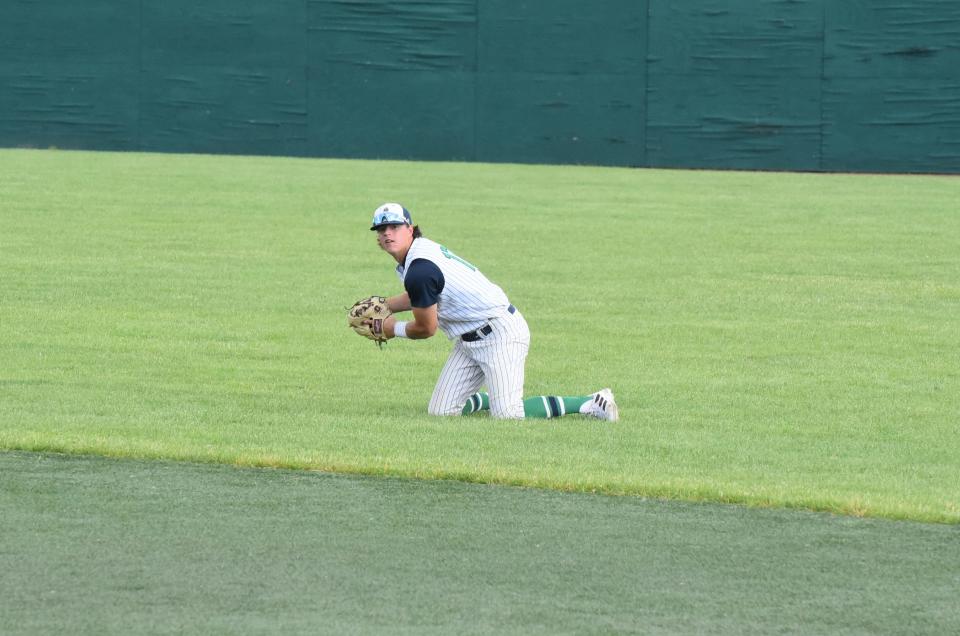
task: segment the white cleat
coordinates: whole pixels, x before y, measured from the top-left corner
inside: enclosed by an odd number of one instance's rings
[[[590,395],[591,400],[584,407],[584,413],[600,419],[614,422],[619,419],[618,407],[615,401],[612,391],[608,387]]]

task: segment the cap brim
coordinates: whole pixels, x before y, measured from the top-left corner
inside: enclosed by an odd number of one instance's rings
[[[371,226],[370,229],[372,231],[382,227],[394,225],[397,226],[404,225],[408,226],[412,224],[404,222],[401,223],[399,222],[396,223],[392,222],[390,223],[383,223]]]

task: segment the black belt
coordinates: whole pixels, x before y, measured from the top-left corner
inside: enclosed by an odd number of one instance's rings
[[[492,331],[492,327],[488,322],[488,324],[476,330],[465,333],[461,335],[461,339],[466,342],[474,342],[479,340],[483,337],[489,335]],[[508,306],[507,310],[510,314],[514,314],[517,310],[512,304]]]

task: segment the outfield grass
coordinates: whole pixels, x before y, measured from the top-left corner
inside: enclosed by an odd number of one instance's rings
[[[0,453],[0,630],[5,636],[47,634],[553,634],[955,634],[960,629],[958,526],[842,517],[823,514],[579,495],[448,482],[430,482],[164,462]]]
[[[925,521],[960,523],[960,212],[960,180],[953,177],[739,173],[2,150],[0,159],[0,449],[102,454],[516,484],[559,489],[800,508]],[[389,258],[377,249],[367,224],[374,206],[387,199],[405,202],[427,235],[447,244],[503,286],[532,326],[533,343],[527,369],[527,394],[578,394],[611,385],[621,406],[622,422],[609,424],[572,416],[558,421],[500,422],[484,417],[433,419],[423,412],[449,345],[444,341],[392,342],[381,352],[345,327],[344,307],[363,295],[399,291]]]

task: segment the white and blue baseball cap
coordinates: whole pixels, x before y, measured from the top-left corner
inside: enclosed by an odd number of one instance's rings
[[[381,205],[374,212],[371,229],[375,231],[378,227],[386,225],[412,225],[412,219],[409,211],[401,205],[397,203],[388,202]]]

